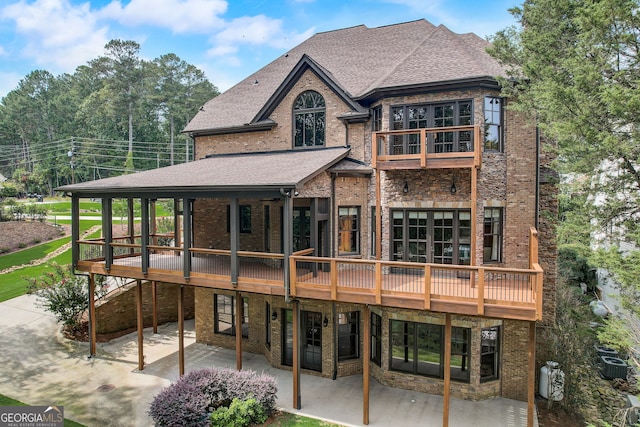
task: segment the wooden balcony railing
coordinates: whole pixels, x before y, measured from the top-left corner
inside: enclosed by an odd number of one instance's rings
[[[422,264],[386,261],[342,259],[301,256],[291,256],[291,295],[297,297],[356,303],[429,310],[463,314],[529,320],[541,319],[542,269],[513,269],[483,266],[468,266],[432,264]]]
[[[481,167],[481,130],[480,126],[469,125],[448,127],[412,129],[374,132],[372,136],[373,145],[372,154],[373,168],[384,169],[454,168]]]
[[[531,255],[530,268],[520,269],[493,267],[412,263],[405,262],[314,257],[311,249],[298,252],[289,257],[290,275],[290,295],[294,297],[412,309],[534,321],[542,319],[542,301],[543,271],[537,261],[537,235],[532,228],[530,235]],[[113,262],[107,272],[103,254],[105,243],[103,239],[78,241],[80,258],[78,265],[79,270],[132,278],[194,284],[200,286],[259,293],[284,295],[284,254],[238,251],[238,284],[231,284],[231,252],[227,250],[190,248],[189,275],[184,275],[184,248],[154,245],[147,246],[148,262],[143,264],[142,247],[138,244],[112,242],[110,246],[114,252]],[[142,265],[148,265],[146,272]]]

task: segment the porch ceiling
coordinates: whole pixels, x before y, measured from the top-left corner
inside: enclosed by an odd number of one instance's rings
[[[259,192],[278,191],[282,188],[289,189],[298,187],[343,159],[349,154],[350,149],[343,147],[224,155],[217,155],[187,163],[126,175],[59,187],[55,190],[85,197],[107,195],[130,196],[152,194],[158,196],[191,193],[190,194]]]

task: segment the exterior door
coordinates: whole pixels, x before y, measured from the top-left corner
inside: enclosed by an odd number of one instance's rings
[[[293,207],[293,251],[295,252],[301,250],[306,249],[311,247],[311,212],[309,207]]]
[[[393,210],[392,215],[392,260],[409,262],[466,265],[470,265],[471,216],[469,210]]]
[[[301,311],[301,329],[302,333],[301,342],[301,368],[318,371],[322,371],[322,314],[317,312]],[[283,320],[282,329],[282,364],[292,366],[293,360],[293,311],[289,309],[282,309],[282,316]]]

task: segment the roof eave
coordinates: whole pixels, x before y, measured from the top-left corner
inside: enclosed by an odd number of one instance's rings
[[[254,123],[247,123],[241,126],[237,126],[216,128],[192,130],[186,130],[182,133],[187,133],[192,137],[206,136],[228,134],[264,131],[268,131],[277,126],[277,123],[270,119]]]
[[[398,86],[375,88],[364,94],[353,99],[361,102],[370,103],[374,102],[383,98],[408,95],[422,93],[438,92],[479,88],[494,90],[500,90],[501,86],[495,76],[480,76],[475,77],[444,81],[432,82]]]

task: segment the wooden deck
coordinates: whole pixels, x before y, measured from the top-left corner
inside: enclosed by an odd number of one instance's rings
[[[290,293],[292,297],[434,311],[439,312],[534,321],[542,318],[542,271],[537,265],[532,269],[511,269],[482,266],[454,266],[434,264],[420,264],[385,261],[326,258],[295,255],[290,257]],[[156,248],[149,255],[147,270],[143,271],[143,259],[137,245],[123,245],[132,251],[115,257],[108,271],[103,257],[78,261],[77,269],[81,271],[130,278],[272,295],[285,295],[284,255],[249,252],[238,252],[238,282],[233,282],[230,251],[192,248],[187,270],[182,248]]]

